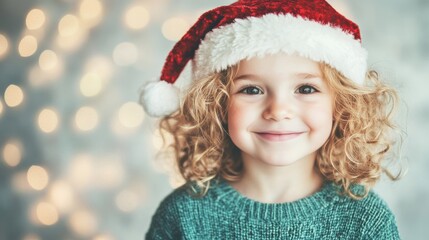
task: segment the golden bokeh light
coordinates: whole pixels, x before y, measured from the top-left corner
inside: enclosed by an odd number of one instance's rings
[[[162,30],[163,36],[167,39],[171,41],[177,41],[185,34],[189,27],[188,23],[185,19],[181,18],[170,18],[164,22],[162,26]]]
[[[102,3],[98,0],[83,0],[80,4],[79,11],[79,15],[83,21],[88,27],[91,27],[95,26],[99,23],[102,18],[103,8]]]
[[[96,179],[97,181],[97,186],[101,188],[105,188],[107,189],[119,186],[123,181],[125,175],[125,171],[124,167],[120,158],[116,158],[115,157],[111,158],[108,158],[104,160],[103,159],[103,164],[100,165],[97,169]]]
[[[59,115],[54,109],[46,108],[39,112],[38,119],[37,118],[38,125],[41,131],[48,133],[54,132],[57,128],[59,124]]]
[[[12,84],[6,88],[4,95],[4,99],[7,106],[12,107],[16,107],[20,105],[23,102],[24,98],[24,93],[22,89],[19,86]]]
[[[115,201],[117,208],[124,212],[131,212],[135,210],[136,210],[139,205],[140,199],[138,195],[138,194],[133,191],[129,190],[123,190],[117,195]]]
[[[113,57],[114,63],[120,66],[123,66],[130,65],[136,62],[138,58],[138,50],[135,44],[127,42],[123,42],[123,43],[118,44],[115,48],[113,52]]]
[[[49,196],[51,201],[56,207],[60,213],[69,213],[73,208],[75,204],[75,195],[73,190],[69,183],[65,181],[58,181],[54,183],[53,183],[51,187],[49,192]]]
[[[82,94],[83,95],[87,97],[92,97],[98,95],[101,91],[103,87],[103,81],[100,75],[96,72],[89,72],[84,75],[80,81],[80,90]]]
[[[96,218],[94,214],[86,210],[79,210],[72,213],[69,219],[69,225],[72,231],[77,234],[83,237],[87,237],[92,235],[97,231],[98,223]]]
[[[40,9],[38,9],[37,8],[29,11],[26,17],[26,25],[29,30],[33,30],[41,28],[44,24],[46,20],[46,17],[44,12]]]
[[[83,29],[79,30],[81,31],[77,31],[74,35],[66,35],[64,36],[60,34],[57,35],[56,40],[56,44],[63,50],[67,50],[65,51],[72,52],[78,50],[88,38],[88,31]]]
[[[3,104],[1,100],[0,101],[0,118],[3,112]]]
[[[173,135],[164,131],[162,136],[161,134],[161,130],[157,129],[159,130],[155,130],[152,136],[152,143],[154,147],[156,150],[160,150],[164,147],[171,145],[174,141],[174,139]]]
[[[68,169],[67,177],[70,182],[75,188],[80,189],[88,188],[93,186],[93,181],[95,170],[94,162],[94,158],[87,154],[79,154],[72,159],[70,165]]]
[[[29,234],[25,235],[22,239],[23,240],[41,240],[41,239],[38,235],[34,234]]]
[[[8,53],[9,49],[9,44],[8,40],[6,36],[2,34],[0,34],[0,59],[1,59]]]
[[[149,23],[150,15],[149,11],[143,6],[133,6],[127,9],[124,18],[125,25],[129,28],[135,30],[143,29]]]
[[[27,174],[27,180],[29,184],[33,189],[38,190],[43,190],[48,185],[49,181],[49,177],[48,173],[43,167],[35,165],[33,165],[28,169]]]
[[[63,16],[59,22],[58,27],[58,31],[60,35],[60,36],[65,37],[73,36],[78,34],[82,29],[81,28],[79,19],[74,15],[70,14],[66,14],[68,15]]]
[[[114,239],[111,235],[105,234],[100,234],[96,236],[91,240],[114,240]]]
[[[94,108],[86,106],[85,106],[83,107],[82,107],[76,112],[75,117],[75,125],[79,131],[88,131],[92,130],[98,125],[99,117],[97,112]]]
[[[95,55],[95,56],[90,57],[87,61],[85,65],[85,70],[88,72],[94,72],[98,75],[99,75],[101,79],[106,80],[111,78],[113,74],[113,70],[114,70],[113,64],[110,58],[103,56],[99,56]]]
[[[21,162],[23,153],[22,152],[22,144],[16,140],[13,140],[9,141],[4,145],[2,155],[3,155],[3,159],[7,166],[14,167],[16,166]]]
[[[139,126],[142,124],[144,117],[144,112],[142,108],[138,103],[134,102],[127,102],[120,107],[118,114],[119,120],[121,124],[125,127],[130,128],[134,128]]]
[[[58,65],[58,59],[57,55],[54,51],[50,50],[45,50],[40,54],[39,61],[39,67],[44,71],[49,71],[55,69]]]
[[[41,224],[46,225],[52,225],[58,222],[59,218],[59,215],[57,210],[53,204],[46,202],[41,202],[37,204],[36,211],[36,215],[37,219]]]
[[[36,52],[38,47],[38,43],[37,39],[33,36],[29,35],[25,35],[21,40],[18,46],[18,51],[21,57],[27,57],[31,56]]]

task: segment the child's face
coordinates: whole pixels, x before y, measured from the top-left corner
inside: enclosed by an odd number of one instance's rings
[[[242,151],[243,162],[256,161],[274,166],[286,166],[301,160],[308,161],[314,161],[318,149],[325,143],[331,132],[333,117],[333,98],[332,93],[327,84],[323,79],[319,64],[306,58],[293,55],[277,54],[264,57],[241,61],[232,87],[230,101],[228,107],[228,127],[230,136],[235,145]]]

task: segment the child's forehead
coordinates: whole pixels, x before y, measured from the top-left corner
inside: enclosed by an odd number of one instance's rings
[[[304,77],[309,76],[321,76],[321,72],[320,63],[304,57],[294,54],[288,54],[278,53],[280,54],[275,54],[257,57],[253,57],[248,59],[241,60],[238,64],[237,76],[244,75],[255,75],[264,74],[273,75],[282,74],[295,75]]]

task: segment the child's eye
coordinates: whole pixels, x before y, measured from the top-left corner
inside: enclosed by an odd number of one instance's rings
[[[250,95],[254,95],[263,94],[263,91],[257,87],[251,86],[247,87],[246,87],[240,90],[239,93],[247,94]]]
[[[296,91],[297,93],[302,94],[311,94],[319,91],[314,87],[310,85],[303,85],[299,87]]]

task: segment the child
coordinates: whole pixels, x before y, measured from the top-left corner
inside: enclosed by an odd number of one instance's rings
[[[175,136],[173,145],[179,169],[187,183],[170,194],[160,205],[153,217],[146,239],[399,239],[395,218],[389,208],[371,189],[381,175],[383,159],[393,144],[388,137],[393,127],[390,114],[395,106],[396,93],[379,80],[375,71],[367,71],[366,60],[368,55],[362,45],[358,26],[337,12],[325,0],[279,0],[275,1],[243,0],[206,12],[175,46],[167,58],[160,81],[148,83],[143,90],[141,99],[145,109],[151,116],[162,117],[161,128]],[[179,91],[173,84],[189,60],[192,60],[193,81],[179,105]]]

